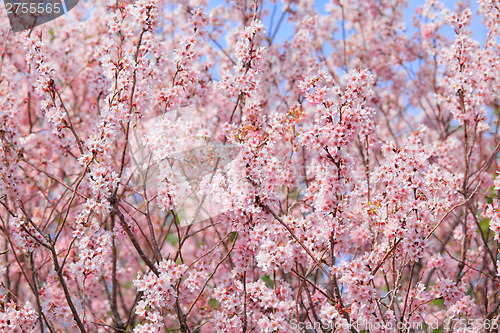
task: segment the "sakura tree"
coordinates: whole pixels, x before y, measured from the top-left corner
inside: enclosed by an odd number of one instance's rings
[[[236,0],[214,5],[205,0],[82,1],[68,14],[24,32],[13,33],[3,8],[0,17],[0,185],[1,277],[0,332],[409,332],[496,332],[500,324],[500,208],[498,171],[500,144],[500,4],[495,0],[479,0],[477,13],[461,0],[452,9],[435,0],[424,1],[413,15],[412,26],[405,17],[407,0],[334,0],[316,3],[306,0]],[[474,39],[470,20],[479,17],[488,33],[480,43]]]

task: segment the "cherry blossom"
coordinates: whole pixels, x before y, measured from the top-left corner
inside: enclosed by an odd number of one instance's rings
[[[295,1],[118,0],[93,2],[82,1],[70,12],[52,21],[20,33],[10,31],[7,15],[1,15],[0,51],[0,332],[277,332],[327,331],[346,332],[396,332],[415,324],[442,329],[453,320],[474,324],[450,331],[496,331],[495,327],[477,329],[477,322],[495,323],[499,315],[500,251],[500,178],[499,174],[500,130],[500,5],[494,0],[479,0],[476,7],[459,0],[453,8],[435,0],[426,0],[412,13],[404,0],[334,0],[325,2]]]

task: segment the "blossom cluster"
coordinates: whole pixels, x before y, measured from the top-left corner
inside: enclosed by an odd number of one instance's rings
[[[340,332],[397,332],[400,327],[441,327],[455,320],[492,323],[499,316],[500,250],[500,94],[500,5],[494,0],[478,0],[477,9],[460,0],[453,9],[436,0],[426,0],[408,21],[407,0],[264,1],[239,0],[223,3],[200,0],[106,0],[96,2],[82,1],[66,15],[22,33],[0,30],[0,332],[202,332],[269,333],[302,331],[322,325]],[[0,15],[4,27],[8,27],[7,17]]]

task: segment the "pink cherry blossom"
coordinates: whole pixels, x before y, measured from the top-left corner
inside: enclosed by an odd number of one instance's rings
[[[461,0],[452,8],[436,0],[426,0],[412,13],[404,0],[254,1],[105,0],[80,2],[72,11],[52,21],[20,33],[10,32],[7,14],[0,17],[0,118],[0,332],[270,332],[398,332],[410,325],[443,329],[452,319],[474,324],[451,328],[450,332],[480,332],[477,323],[494,323],[499,314],[500,258],[500,178],[499,174],[500,130],[500,5],[495,0],[480,0],[473,6]]]

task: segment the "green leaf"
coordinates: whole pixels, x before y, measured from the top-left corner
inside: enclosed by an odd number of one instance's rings
[[[266,274],[264,277],[262,277],[263,282],[265,282],[266,286],[270,288],[274,288],[274,284],[271,278]]]
[[[483,218],[485,219],[481,219],[480,224],[481,229],[486,240],[489,229],[489,225],[490,219],[488,218]]]
[[[209,304],[212,309],[215,309],[217,304],[217,300],[213,298],[212,297],[209,301]]]
[[[234,241],[236,239],[237,233],[238,232],[231,232],[229,236],[230,241]]]
[[[497,197],[496,193],[495,186],[491,186],[489,190],[490,194],[487,198],[486,196],[487,202],[487,203],[491,204],[493,202],[493,198],[496,198]]]
[[[440,307],[442,307],[444,304],[444,300],[442,299],[437,299],[430,302],[432,303],[439,306]]]
[[[125,290],[127,290],[133,287],[133,285],[132,281],[129,281],[123,284],[122,285]]]
[[[170,233],[166,238],[166,239],[170,244],[174,246],[176,245],[178,241],[177,236],[172,233]]]

